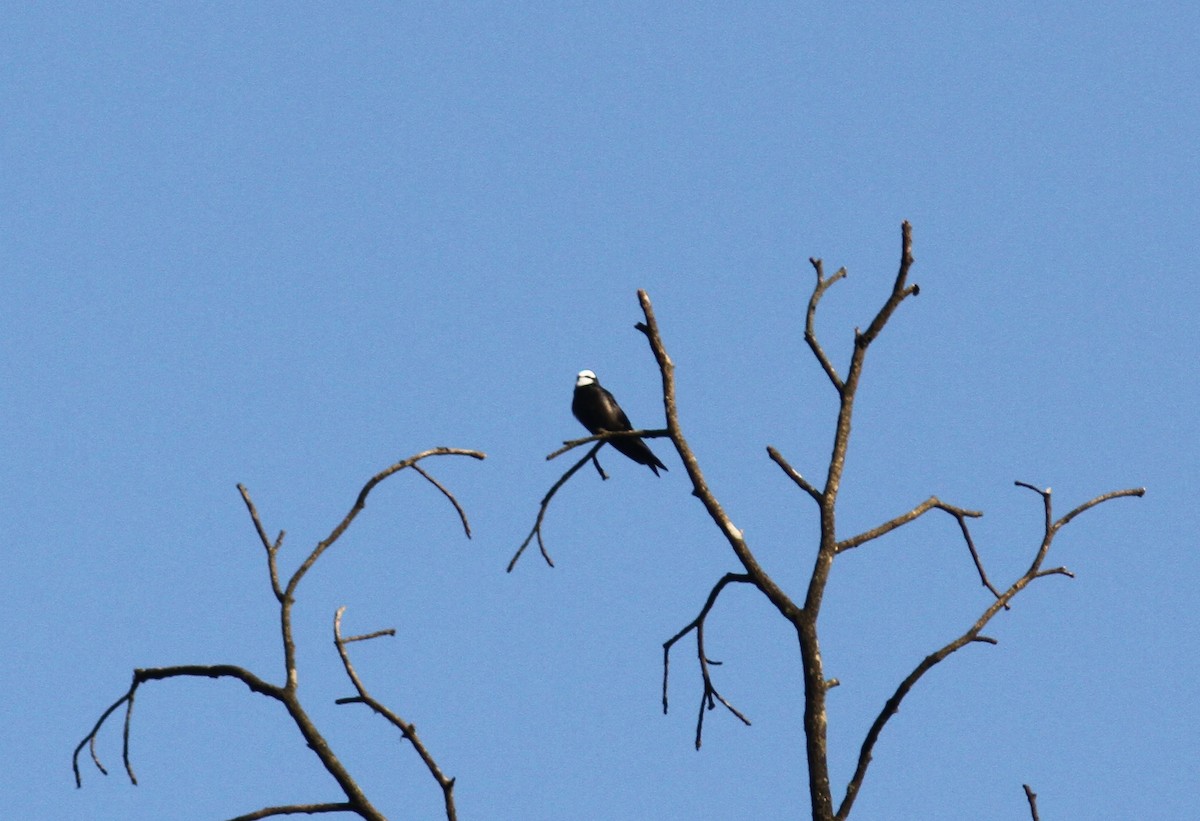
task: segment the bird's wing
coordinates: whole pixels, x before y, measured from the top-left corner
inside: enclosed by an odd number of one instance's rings
[[[600,390],[609,409],[609,413],[616,421],[620,425],[613,430],[633,430],[631,423],[627,416],[610,392],[601,387]]]

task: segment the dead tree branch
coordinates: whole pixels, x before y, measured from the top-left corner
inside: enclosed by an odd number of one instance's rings
[[[457,817],[453,794],[455,779],[444,774],[418,735],[415,726],[378,701],[369,694],[358,675],[350,659],[346,644],[386,635],[394,635],[395,630],[384,630],[343,639],[341,635],[341,620],[346,608],[342,606],[336,612],[334,620],[334,643],[341,659],[346,673],[357,693],[354,699],[339,699],[337,703],[363,703],[400,730],[403,737],[409,741],[443,792],[447,821],[456,821]]]
[[[532,528],[507,565],[506,572],[511,573],[524,551],[535,538],[542,556],[548,566],[555,567],[554,563],[546,548],[542,532],[542,525],[550,503],[556,493],[589,459],[594,465],[602,480],[607,480],[608,476],[600,465],[596,454],[606,442],[613,439],[630,437],[659,438],[668,436],[670,432],[662,428],[652,430],[608,431],[573,440],[564,441],[563,446],[546,456],[546,461],[551,460],[579,446],[590,443],[596,443],[587,454],[564,473],[551,487],[539,503],[539,511]]]
[[[597,442],[587,453],[561,476],[551,487],[540,502],[539,511],[532,529],[515,553],[507,566],[506,571],[510,573],[526,548],[535,537],[544,560],[550,567],[554,567],[554,563],[546,548],[542,534],[542,524],[550,503],[557,491],[585,464],[589,461],[594,461],[603,478],[607,479],[595,458],[597,451],[603,446],[603,442]]]
[[[882,536],[900,527],[913,521],[933,509],[941,510],[954,517],[957,521],[982,584],[998,599],[1000,594],[988,579],[967,524],[967,518],[982,518],[982,511],[969,510],[944,503],[934,495],[911,510],[859,535],[838,542],[835,546],[835,552],[840,553]]]
[[[832,277],[825,279],[822,260],[810,257],[810,264],[814,267],[817,277],[817,281],[807,306],[804,338],[810,349],[836,389],[841,393],[844,385],[816,337],[815,326],[815,316],[818,303],[828,288],[849,274],[843,266]]]
[[[743,531],[737,527],[725,511],[708,485],[698,460],[682,431],[677,407],[673,363],[663,343],[651,301],[646,291],[638,290],[638,296],[646,322],[636,324],[635,328],[645,334],[659,367],[668,434],[682,461],[693,486],[692,494],[701,501],[711,519],[724,536],[752,582],[785,617],[791,620],[798,614],[799,608],[762,568],[746,542]]]
[[[94,764],[102,774],[108,774],[94,749],[98,733],[110,716],[124,704],[123,760],[131,783],[138,784],[128,753],[133,706],[137,691],[145,682],[183,677],[231,678],[242,682],[253,692],[282,703],[308,746],[341,789],[348,801],[317,804],[297,804],[263,808],[239,818],[253,819],[292,814],[352,812],[369,821],[384,821],[384,817],[370,802],[336,755],[307,713],[298,697],[295,643],[292,628],[292,609],[299,583],[325,551],[335,543],[365,506],[368,495],[383,480],[406,468],[413,468],[447,497],[456,511],[469,538],[470,530],[465,513],[454,495],[417,464],[424,459],[435,456],[467,456],[477,459],[486,458],[481,451],[439,447],[424,451],[394,464],[375,475],[363,486],[349,512],[327,537],[317,544],[284,585],[279,581],[278,556],[284,537],[283,531],[272,543],[247,489],[242,485],[237,485],[258,536],[266,551],[272,592],[279,604],[279,615],[284,654],[284,685],[271,684],[246,669],[230,665],[187,665],[135,670],[130,689],[104,711],[92,729],[74,750],[73,767],[77,786],[83,785],[78,760],[84,746],[88,747]],[[452,787],[453,779],[445,779],[414,735],[405,734],[418,748],[445,792],[449,821],[454,821],[453,803],[446,781]],[[386,634],[381,632],[339,640],[337,646],[348,669],[352,673],[343,644]],[[359,691],[365,702],[365,691]]]
[[[886,703],[869,730],[861,748],[857,766],[835,818],[840,820],[847,818],[859,791],[871,760],[874,746],[887,722],[898,712],[901,702],[919,679],[936,665],[958,650],[973,642],[996,644],[995,640],[981,634],[992,618],[1035,579],[1052,574],[1069,575],[1065,568],[1041,569],[1055,535],[1071,518],[1105,501],[1123,497],[1144,495],[1144,488],[1136,488],[1105,493],[1079,506],[1057,522],[1053,521],[1051,509],[1050,490],[1042,491],[1024,482],[1016,482],[1020,486],[1029,488],[1042,495],[1046,514],[1043,536],[1033,562],[1027,571],[1010,585],[979,617],[965,632],[923,659],[901,683]]]
[[[753,584],[750,576],[743,574],[726,573],[713,587],[698,616],[675,635],[663,643],[663,690],[662,701],[664,714],[668,713],[668,684],[670,651],[674,644],[694,629],[696,633],[697,652],[702,678],[703,687],[696,730],[695,743],[697,751],[701,747],[704,714],[706,710],[715,709],[715,701],[720,701],[731,713],[748,726],[752,723],[718,692],[712,682],[709,666],[722,663],[708,658],[704,642],[704,628],[707,617],[724,588],[731,583]]]
[[[788,462],[774,447],[768,445],[767,450],[771,459],[776,462],[788,477],[802,489],[806,492],[820,505],[823,499],[823,494],[818,490],[797,471]]]
[[[230,819],[230,821],[254,821],[275,816],[304,814],[308,815],[341,812],[354,812],[355,808],[349,803],[344,802],[340,803],[312,804],[298,804],[268,807]]]
[[[1023,787],[1030,809],[1032,821],[1040,821],[1037,805],[1037,795],[1028,784],[1023,785]]]

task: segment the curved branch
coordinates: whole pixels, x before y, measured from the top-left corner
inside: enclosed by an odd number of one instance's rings
[[[1113,499],[1127,497],[1143,497],[1147,490],[1143,487],[1114,491],[1100,495],[1076,507],[1052,525],[1055,531],[1062,528],[1080,514],[1102,503]],[[1047,497],[1050,491],[1047,490]]]
[[[815,315],[818,303],[828,288],[841,279],[847,277],[847,271],[844,267],[839,269],[829,280],[824,277],[822,260],[817,258],[810,258],[810,262],[816,271],[817,283],[811,296],[807,307],[804,338],[818,361],[836,389],[840,392],[843,388],[844,384],[819,343],[816,336],[815,327]]]
[[[96,737],[104,723],[122,704],[126,705],[123,738],[123,761],[129,779],[135,786],[138,782],[132,767],[129,752],[129,741],[132,713],[136,692],[145,682],[180,677],[233,678],[242,682],[252,691],[280,701],[284,701],[284,694],[282,689],[263,680],[244,668],[231,665],[181,665],[171,667],[135,669],[129,690],[104,711],[92,729],[75,748],[72,762],[77,788],[82,786],[78,757],[84,746],[88,746],[93,762],[103,775],[109,773],[101,762],[95,748]]]
[[[535,523],[530,532],[512,557],[505,571],[511,573],[517,562],[530,542],[536,537],[539,548],[544,559],[550,567],[554,567],[554,563],[545,547],[541,531],[543,521],[550,502],[559,489],[587,462],[595,459],[595,455],[604,443],[600,440],[582,458],[564,473],[552,486],[541,501]],[[602,478],[607,478],[603,473],[597,460],[596,467],[601,473]]]
[[[674,644],[694,629],[697,635],[697,652],[703,685],[696,731],[695,744],[697,750],[701,749],[703,721],[705,710],[714,708],[718,700],[734,715],[748,727],[751,722],[718,692],[712,682],[708,666],[721,664],[708,658],[704,644],[704,628],[706,619],[724,588],[731,583],[742,583],[753,584],[753,579],[747,574],[726,573],[713,587],[698,616],[670,639],[663,643],[663,694],[662,699],[664,715],[668,712],[669,653]]]
[[[447,821],[456,821],[457,817],[453,794],[455,779],[444,774],[418,735],[414,725],[403,720],[400,716],[372,697],[367,691],[351,662],[346,645],[353,641],[365,640],[383,635],[392,635],[395,631],[385,630],[343,639],[341,635],[341,619],[347,607],[343,606],[336,611],[334,622],[334,641],[346,673],[357,693],[357,697],[351,700],[339,699],[339,703],[363,703],[400,730],[404,738],[409,740],[433,777],[442,789]]]
[[[437,447],[422,452],[396,463],[380,472],[366,482],[350,510],[343,519],[324,540],[319,543],[295,572],[289,581],[284,595],[290,599],[303,577],[324,552],[341,536],[364,507],[369,493],[381,482],[392,475],[429,457],[445,455],[459,455],[481,460],[486,458],[486,454],[476,450],[444,447]],[[455,504],[460,513],[462,508]]]
[[[900,527],[913,521],[932,509],[938,509],[946,512],[957,520],[982,584],[997,598],[1001,595],[988,579],[966,521],[967,518],[978,518],[983,515],[982,511],[967,510],[941,502],[936,496],[932,496],[906,513],[896,517],[868,531],[836,543],[834,553],[840,553],[882,536]]]
[[[872,757],[873,748],[887,722],[898,712],[901,702],[920,678],[933,667],[958,650],[973,642],[996,644],[995,640],[981,634],[982,630],[1001,609],[1007,609],[1009,602],[1035,579],[1050,575],[1072,575],[1065,568],[1041,569],[1042,563],[1058,531],[1069,519],[1054,522],[1051,515],[1051,490],[1044,491],[1024,482],[1016,482],[1021,486],[1033,490],[1041,495],[1046,513],[1046,522],[1043,537],[1034,560],[1029,569],[998,597],[964,633],[924,658],[900,684],[888,700],[870,728],[861,748],[856,771],[847,786],[845,797],[834,818],[841,819],[847,818],[859,791]],[[1071,511],[1075,515],[1111,499],[1143,495],[1144,489],[1138,488],[1102,494]]]

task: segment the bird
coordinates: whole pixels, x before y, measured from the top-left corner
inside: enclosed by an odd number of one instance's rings
[[[627,416],[610,392],[601,386],[595,373],[590,370],[583,370],[578,373],[573,394],[572,413],[591,434],[634,430]],[[661,462],[640,437],[620,437],[607,440],[615,449],[639,464],[648,465],[657,477],[659,468],[667,470],[666,466]]]

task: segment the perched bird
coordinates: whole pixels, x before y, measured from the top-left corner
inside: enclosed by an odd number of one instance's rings
[[[595,373],[589,369],[578,373],[575,385],[572,406],[572,412],[588,431],[593,434],[634,430],[627,416],[610,393],[600,385]],[[620,437],[607,440],[608,444],[637,463],[647,465],[658,476],[658,469],[668,470],[665,466],[639,437]]]

